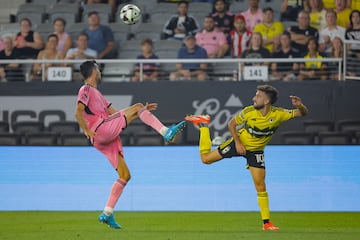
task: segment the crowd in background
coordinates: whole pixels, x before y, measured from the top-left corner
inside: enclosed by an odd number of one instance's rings
[[[191,2],[211,2],[214,10],[202,19],[197,19],[191,13],[191,3],[187,1],[173,1],[169,0],[165,2],[174,2],[174,15],[165,20],[161,36],[169,41],[179,41],[183,43],[177,51],[177,59],[233,58],[254,59],[279,58],[342,58],[344,54],[344,40],[351,40],[360,41],[360,1],[342,0],[283,0],[279,18],[275,15],[275,11],[270,5],[260,9],[259,0],[243,0],[243,4],[248,5],[247,10],[240,12],[230,12],[229,7],[233,1],[220,0],[198,1]],[[12,36],[3,37],[0,47],[0,59],[116,59],[119,55],[113,32],[109,26],[101,23],[98,11],[88,12],[86,21],[89,25],[80,32],[75,40],[66,32],[66,20],[62,18],[56,18],[53,23],[54,32],[45,38],[32,29],[32,24],[29,18],[24,18],[19,21],[20,31]],[[337,64],[319,61],[270,63],[265,61],[263,65],[268,66],[270,71],[270,80],[295,81],[320,79],[325,80],[338,80]],[[174,66],[175,71],[169,72],[166,78],[170,80],[195,80],[202,81],[210,79],[211,65],[204,63],[179,63]],[[140,76],[140,65],[136,64],[130,81],[157,81],[162,67],[157,63],[143,64],[142,76]],[[0,68],[0,75],[1,81],[24,81],[19,64],[2,64]],[[154,50],[154,41],[150,38],[144,38],[139,47],[138,59],[159,59]],[[34,64],[31,69],[29,81],[38,81],[42,79],[44,69],[41,64]],[[104,3],[109,3],[115,13],[119,5],[128,1],[111,0],[107,1],[95,0],[88,0],[85,4]],[[352,44],[349,48],[352,58],[359,58],[360,52],[360,44]],[[82,80],[79,71],[79,64],[71,64],[74,80]],[[359,77],[359,68],[355,67],[347,73]],[[46,64],[45,68],[52,66],[59,66],[59,64]],[[287,26],[283,23],[290,21],[294,24]]]

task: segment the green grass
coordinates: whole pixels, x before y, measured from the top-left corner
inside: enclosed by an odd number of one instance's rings
[[[115,216],[119,223],[124,227],[120,230],[110,229],[105,225],[97,223],[98,212],[67,212],[20,211],[16,212],[0,212],[0,240],[81,240],[110,240],[114,239],[121,240],[213,240],[257,239],[295,240],[299,239],[314,240],[335,240],[360,239],[360,212],[312,212],[308,213],[300,212],[272,212],[272,219],[282,229],[276,232],[262,231],[259,219],[259,213],[255,212],[117,212]]]

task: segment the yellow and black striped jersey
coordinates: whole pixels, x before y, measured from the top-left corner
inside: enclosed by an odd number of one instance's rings
[[[278,107],[272,106],[270,110],[267,115],[263,116],[260,111],[255,109],[254,106],[247,106],[243,110],[236,114],[235,119],[236,123],[240,128],[238,132],[239,137],[246,150],[253,151],[262,151],[271,139],[273,134],[280,125],[283,122],[294,118],[294,110],[290,110]]]

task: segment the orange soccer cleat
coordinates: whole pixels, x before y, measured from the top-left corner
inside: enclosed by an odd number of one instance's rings
[[[185,121],[192,122],[194,125],[199,126],[199,124],[209,124],[210,122],[210,116],[208,115],[189,115],[185,117]]]
[[[265,230],[269,230],[274,231],[281,229],[279,227],[273,226],[275,225],[271,222],[267,222],[269,223],[263,224],[263,228],[261,229]]]

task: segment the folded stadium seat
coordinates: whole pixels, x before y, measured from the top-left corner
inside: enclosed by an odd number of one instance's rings
[[[112,21],[111,17],[112,15],[112,11],[111,6],[107,3],[96,3],[92,4],[87,4],[83,11],[82,16],[82,18],[83,22],[87,22],[88,14],[89,13],[95,11],[97,11],[100,18],[100,23],[105,25]]]
[[[346,145],[353,144],[352,140],[352,136],[350,133],[342,132],[321,132],[318,134],[319,140],[319,144],[324,145]]]
[[[178,51],[182,46],[182,41],[174,40],[159,40],[154,43],[154,51],[167,50],[171,51],[175,50]],[[160,30],[161,32],[161,29]]]
[[[38,4],[45,5],[46,11],[52,8],[53,8],[53,6],[59,1],[57,0],[32,0],[30,1],[34,4]]]
[[[60,144],[66,146],[90,146],[91,144],[90,142],[83,133],[65,133],[60,135]]]
[[[165,80],[169,80],[169,76],[170,72],[172,72],[176,70],[176,63],[161,63],[159,78]],[[155,49],[155,53],[159,58],[160,59],[176,59],[177,57],[177,55],[178,49],[174,49],[170,50],[170,49],[159,50]]]
[[[58,134],[54,133],[44,132],[40,133],[27,133],[25,136],[25,140],[24,144],[26,145],[37,146],[53,146],[58,145]]]
[[[162,30],[164,24],[152,23],[140,23],[138,28],[134,31],[135,39],[138,40],[142,40],[146,38],[148,38],[152,39],[153,42],[159,41],[160,39],[161,34]]]
[[[28,18],[31,22],[33,27],[34,26],[35,27],[40,24],[43,23],[45,16],[43,12],[19,12],[21,13],[17,13],[16,18],[18,23],[19,22],[24,18]]]
[[[79,125],[77,122],[73,121],[58,121],[54,122],[50,122],[48,127],[48,131],[51,132],[59,134],[70,133],[79,133],[80,131]]]
[[[122,42],[129,40],[131,38],[131,34],[132,30],[131,29],[131,25],[127,25],[121,22],[117,22],[113,23],[109,23],[108,25],[111,29],[113,33],[115,41],[120,43],[118,47],[120,47]]]
[[[150,132],[152,131],[152,128],[141,121],[139,120],[135,120],[129,124],[122,132],[121,134],[125,134],[134,135],[139,133]]]
[[[79,19],[79,4],[75,3],[76,4],[70,3],[59,3],[55,5],[54,4],[53,8],[48,11],[48,18],[51,23],[57,18],[60,17],[66,20],[66,22],[67,26],[77,22]],[[66,31],[68,31],[67,27]]]
[[[43,132],[45,129],[44,123],[43,122],[35,121],[19,121],[21,122],[16,122],[12,124],[12,129],[14,133],[24,134],[27,133],[36,133]]]
[[[8,133],[10,128],[9,123],[7,122],[1,121],[0,124],[0,133]]]
[[[77,43],[76,42],[78,36],[82,31],[83,30],[88,27],[88,24],[86,23],[69,23],[68,25],[67,23],[65,30],[71,37],[73,41],[73,43]]]
[[[54,28],[52,23],[44,23],[37,25],[35,29],[35,31],[36,31],[42,36],[43,42],[46,42],[47,40],[48,35],[52,34],[54,32]]]
[[[170,17],[176,13],[176,11],[172,11],[168,12],[157,12],[151,13],[150,18],[150,22],[152,23],[161,25],[162,24],[164,26],[166,22],[170,19]]]
[[[240,14],[239,13],[244,11],[247,10],[248,6],[248,4],[243,1],[234,1],[230,4],[229,9],[229,11],[236,15],[236,14]]]
[[[0,133],[0,146],[12,146],[21,145],[21,139],[22,141],[21,134],[11,133],[10,133]]]
[[[212,64],[212,72],[209,74],[211,79],[216,80],[224,81],[233,80],[234,76],[234,71],[236,71],[236,75],[237,75],[238,69],[238,63],[221,62],[217,62]],[[237,76],[236,79],[238,78]]]
[[[341,132],[350,132],[354,133],[356,132],[360,132],[360,120],[355,120],[349,119],[347,120],[340,120],[337,124],[337,130]]]
[[[164,141],[163,137],[156,132],[139,132],[134,135],[135,145],[140,146],[160,146],[164,145]]]
[[[312,145],[314,144],[315,134],[313,133],[302,132],[292,131],[287,131],[282,133],[281,132],[282,142],[283,144],[290,145]]]
[[[335,127],[335,125],[333,121],[329,121],[323,120],[325,121],[319,120],[306,120],[304,121],[303,122],[304,128],[306,132],[310,132],[314,133],[325,132],[334,131]]]

